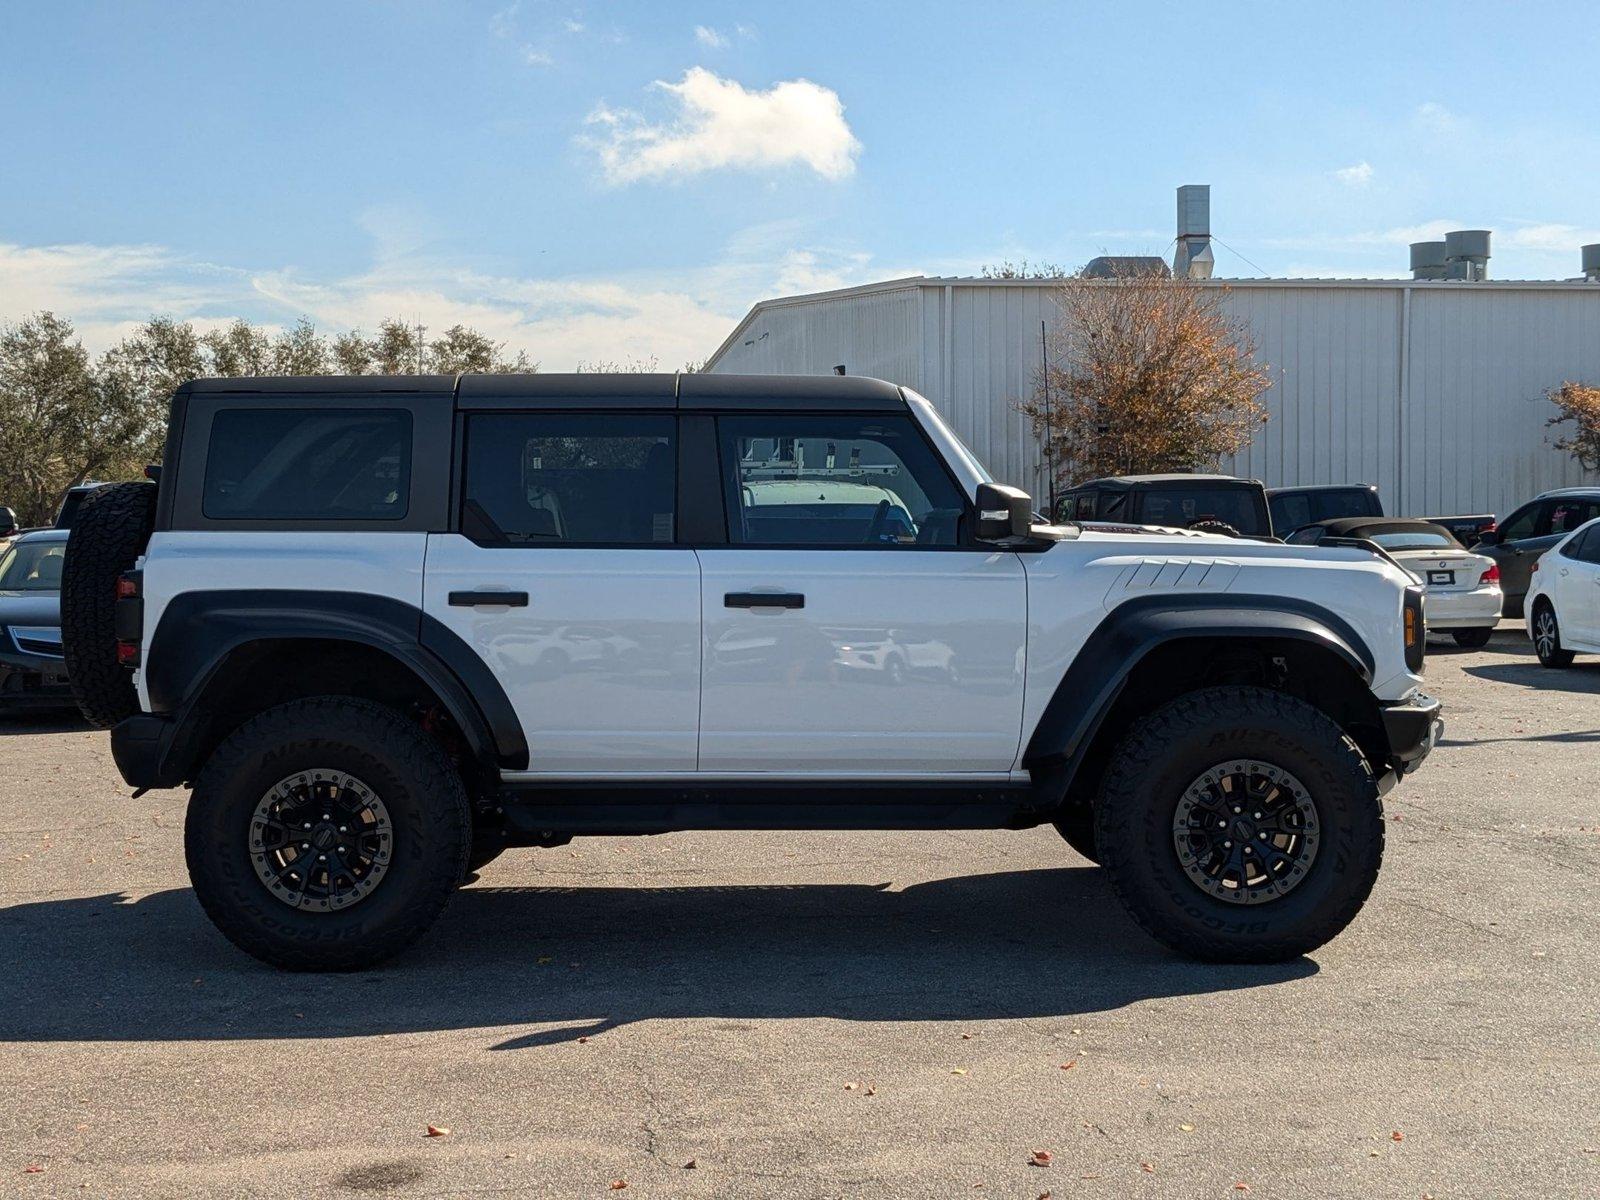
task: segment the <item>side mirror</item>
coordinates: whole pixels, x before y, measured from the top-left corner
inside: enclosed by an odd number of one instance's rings
[[[1028,494],[1015,487],[983,482],[977,489],[976,500],[977,515],[974,536],[978,541],[993,542],[1029,537],[1032,528],[1033,500]]]
[[[8,507],[0,507],[0,538],[7,538],[15,534],[18,530],[18,523],[14,511]]]
[[[1486,530],[1481,532],[1477,536],[1476,545],[1487,546],[1492,546],[1500,544],[1501,540],[1500,533],[1496,530]]]

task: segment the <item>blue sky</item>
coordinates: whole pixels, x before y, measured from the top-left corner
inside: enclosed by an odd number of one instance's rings
[[[1079,264],[1098,252],[1166,253],[1178,183],[1211,183],[1219,275],[1402,275],[1408,241],[1460,226],[1495,230],[1495,277],[1574,276],[1580,242],[1600,241],[1600,24],[1591,5],[1074,3],[553,3],[549,2],[57,3],[0,7],[0,320],[48,306],[72,318],[96,348],[153,311],[213,324],[240,315],[279,326],[305,315],[326,328],[372,327],[385,315],[480,326],[556,370],[584,361],[657,357],[666,368],[707,355],[755,299],[909,274],[968,274],[1006,257]]]

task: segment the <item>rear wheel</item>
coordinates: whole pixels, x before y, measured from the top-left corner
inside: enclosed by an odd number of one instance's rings
[[[271,965],[293,970],[354,970],[370,967],[405,949],[434,923],[466,871],[471,835],[470,809],[461,777],[439,744],[397,712],[366,701],[341,697],[320,697],[289,702],[263,712],[242,725],[215,750],[195,782],[185,825],[185,854],[196,895],[211,921],[240,949]]]
[[[1108,767],[1096,811],[1097,847],[1114,888],[1137,922],[1159,940],[1186,955],[1216,961],[1265,962],[1287,960],[1315,949],[1342,931],[1366,902],[1381,862],[1385,834],[1376,782],[1360,750],[1325,714],[1296,698],[1256,687],[1218,687],[1186,695],[1159,709],[1129,731]]]
[[[1541,598],[1535,608],[1533,620],[1533,640],[1539,663],[1548,668],[1564,668],[1571,665],[1575,657],[1574,652],[1562,647],[1559,622],[1552,604]]]
[[[148,541],[154,520],[156,485],[137,481],[108,485],[91,492],[77,509],[64,556],[60,602],[64,661],[73,697],[84,717],[97,727],[108,728],[139,711],[139,703],[130,672],[118,662],[114,618],[118,576],[131,569]]]
[[[1494,631],[1492,627],[1478,627],[1452,630],[1452,636],[1458,646],[1465,648],[1481,648],[1489,644]]]

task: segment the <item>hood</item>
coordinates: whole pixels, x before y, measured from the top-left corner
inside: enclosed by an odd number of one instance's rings
[[[18,625],[40,627],[53,627],[60,625],[59,593],[51,591],[18,591],[0,590],[0,626]]]

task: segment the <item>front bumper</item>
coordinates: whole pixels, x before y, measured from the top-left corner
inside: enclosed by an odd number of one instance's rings
[[[16,708],[69,708],[75,705],[62,659],[50,656],[8,651],[0,652],[0,710]]]
[[[1440,701],[1419,692],[1408,699],[1383,705],[1381,713],[1390,748],[1389,768],[1394,781],[1416,768],[1426,759],[1443,735]]]

